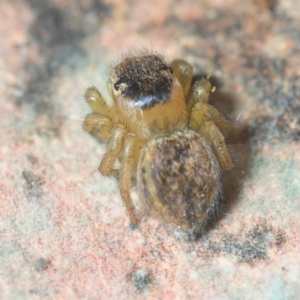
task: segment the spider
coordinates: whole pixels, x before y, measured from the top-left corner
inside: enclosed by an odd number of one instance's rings
[[[85,117],[83,129],[97,139],[107,142],[107,150],[99,166],[99,171],[102,175],[118,177],[120,193],[129,215],[131,229],[138,228],[139,221],[130,194],[132,186],[136,184],[139,198],[153,215],[173,229],[175,233],[186,235],[193,237],[203,226],[216,205],[221,193],[220,182],[221,170],[228,171],[234,166],[224,138],[231,132],[232,125],[217,109],[208,103],[210,93],[216,90],[207,79],[202,79],[192,84],[193,70],[191,65],[182,59],[175,60],[168,64],[160,54],[147,54],[129,56],[111,68],[108,89],[114,104],[111,108],[96,88],[92,86],[86,90],[85,99],[93,111]],[[121,163],[119,169],[114,167],[117,160]]]

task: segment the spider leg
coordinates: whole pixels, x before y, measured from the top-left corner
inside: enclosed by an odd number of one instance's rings
[[[113,127],[112,118],[113,120],[115,114],[114,109],[110,108],[107,104],[98,90],[94,87],[91,87],[86,90],[85,96],[86,102],[89,104],[93,111],[91,114],[87,115],[82,125],[83,130],[84,130],[93,136],[102,140],[107,141]]]
[[[207,79],[203,79],[195,83],[191,97],[191,98],[188,104],[188,109],[190,116],[189,128],[202,134],[212,145],[219,159],[221,167],[225,171],[230,170],[233,166],[232,159],[225,142],[225,138],[230,132],[232,128],[231,122],[226,119],[218,110],[208,103],[209,95],[214,89],[211,84]]]
[[[89,87],[86,91],[84,96],[86,100],[86,101],[90,106],[92,108],[93,112],[97,113],[102,114],[111,118],[115,117],[114,116],[114,110],[110,107],[108,105],[104,99],[101,94],[96,87]]]
[[[214,123],[213,121],[207,121],[202,124],[198,131],[200,133],[210,142],[214,149],[217,155],[220,162],[221,168],[225,171],[229,171],[233,166],[233,164],[231,156],[226,145],[224,137],[222,133]]]
[[[203,78],[203,79],[200,80],[195,82],[188,97],[187,105],[187,109],[190,115],[192,111],[194,106],[198,103],[208,103],[208,100],[211,92],[213,92],[215,88],[212,86],[209,80]]]
[[[184,95],[186,97],[190,89],[193,75],[193,69],[191,65],[185,61],[180,59],[175,59],[177,60],[172,61],[171,66],[173,70],[173,74],[176,76],[180,83],[183,89]]]
[[[192,110],[190,120],[189,127],[194,130],[197,131],[202,124],[207,121],[213,121],[218,128],[225,137],[230,133],[232,129],[232,125],[230,121],[229,121],[214,107],[207,103],[203,102],[199,102],[194,105],[194,106]]]
[[[102,175],[107,176],[117,176],[118,174],[118,170],[112,168],[116,160],[119,156],[122,150],[123,144],[124,136],[127,132],[125,127],[124,126],[120,124],[116,124],[113,129],[109,137],[107,147],[107,151],[104,156],[101,162],[99,167],[99,171]]]
[[[120,172],[119,184],[121,196],[125,204],[130,220],[130,229],[135,230],[138,226],[138,220],[136,216],[134,206],[131,199],[130,192],[134,178],[134,174],[136,174],[137,166],[140,152],[140,148],[136,142],[136,138],[135,134],[127,133],[124,139],[124,143],[122,157],[122,166]]]
[[[82,125],[83,130],[87,132],[94,137],[104,141],[107,141],[112,130],[113,125],[111,119],[104,115],[96,113],[92,113],[88,115],[87,115]]]

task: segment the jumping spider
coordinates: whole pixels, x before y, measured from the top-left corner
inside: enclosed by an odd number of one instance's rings
[[[193,69],[185,60],[175,60],[170,64],[166,63],[162,56],[155,54],[142,54],[126,58],[110,70],[109,91],[115,106],[110,108],[98,90],[94,87],[87,88],[85,98],[93,112],[87,115],[83,123],[83,129],[95,137],[107,143],[107,150],[99,166],[99,171],[103,176],[118,176],[120,192],[130,218],[130,228],[135,229],[139,223],[131,197],[131,187],[136,183],[139,198],[153,215],[170,226],[176,234],[193,239],[202,228],[217,202],[221,192],[220,183],[220,173],[231,169],[233,165],[231,157],[225,142],[225,138],[231,130],[231,123],[215,108],[208,103],[209,95],[215,89],[207,79],[202,79],[192,84]],[[118,159],[122,165],[119,170],[113,166]]]

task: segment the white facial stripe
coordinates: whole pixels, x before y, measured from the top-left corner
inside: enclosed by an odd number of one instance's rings
[[[134,106],[140,107],[140,108],[149,106],[153,103],[151,102],[157,97],[155,96],[150,95],[150,96],[141,97],[139,100],[135,101],[134,102]]]

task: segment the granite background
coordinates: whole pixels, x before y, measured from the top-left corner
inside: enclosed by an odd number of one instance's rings
[[[0,145],[0,299],[297,299],[300,292],[300,223],[300,153],[300,33],[299,2],[295,0],[285,1],[266,0],[262,1],[212,0],[120,1],[116,0],[96,1],[78,1],[0,0],[0,109],[1,113],[0,126],[2,141]],[[228,141],[236,163],[235,169],[224,177],[224,197],[217,216],[210,223],[205,234],[197,242],[189,243],[175,239],[154,218],[145,218],[137,232],[129,231],[127,215],[119,194],[116,180],[102,177],[96,170],[106,148],[81,130],[81,122],[89,110],[83,97],[86,88],[94,85],[104,92],[108,67],[126,54],[141,51],[156,51],[164,54],[168,60],[179,57],[188,60],[194,67],[197,74],[211,74],[217,89],[212,98],[212,103],[234,122],[234,130]]]

